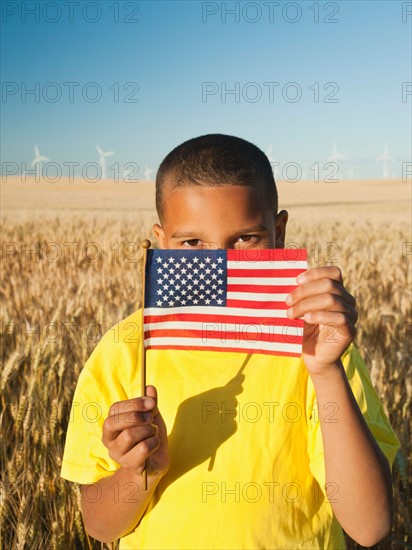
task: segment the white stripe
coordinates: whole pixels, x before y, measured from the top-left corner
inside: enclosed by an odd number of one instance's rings
[[[173,346],[171,345],[181,346],[186,348],[189,346],[215,347],[222,348],[233,347],[239,349],[262,349],[270,351],[280,351],[301,354],[301,344],[295,344],[259,341],[257,342],[249,341],[251,342],[231,340],[227,340],[223,342],[217,339],[209,339],[205,342],[198,338],[172,337],[156,337],[145,339],[145,347],[162,345],[163,346]]]
[[[203,322],[181,321],[167,321],[163,322],[144,323],[144,331],[155,330],[166,330],[185,329],[210,331],[215,328],[218,331],[223,330],[224,332],[229,331],[242,332],[250,328],[259,327],[262,334],[284,334],[291,337],[303,335],[303,327],[292,327],[287,325],[279,326],[273,326],[269,324],[233,323]]]
[[[287,295],[287,293],[281,293],[283,294],[272,292],[274,293],[263,293],[241,292],[235,292],[227,291],[227,299],[234,299],[248,301],[259,301],[284,302]]]
[[[237,317],[242,316],[255,317],[259,317],[263,316],[268,317],[287,318],[286,310],[276,310],[254,309],[250,309],[246,307],[232,308],[234,307],[212,306],[178,306],[180,307],[160,308],[162,307],[156,308],[153,307],[144,309],[144,316],[152,316],[178,314],[186,313],[187,314],[216,315],[234,316]]]
[[[262,285],[281,286],[287,286],[296,285],[296,277],[291,278],[271,277],[266,278],[264,277],[235,277],[229,275],[227,279],[227,284],[240,284],[257,285],[264,286]]]
[[[283,269],[287,270],[294,269],[307,269],[307,261],[303,260],[294,262],[292,261],[280,261],[276,260],[270,261],[263,261],[255,260],[254,261],[252,257],[250,261],[242,260],[238,262],[233,260],[227,260],[227,269],[256,269],[260,270],[265,269],[274,270],[274,269],[278,270]]]

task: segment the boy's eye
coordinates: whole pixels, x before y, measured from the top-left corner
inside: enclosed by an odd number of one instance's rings
[[[182,242],[182,244],[189,247],[196,246],[200,243],[200,239],[190,239],[192,240],[187,240]],[[189,244],[186,244],[187,243]]]
[[[187,241],[183,241],[179,244],[181,244],[187,247],[187,248],[195,246],[199,246],[200,240],[201,239],[191,239]],[[243,242],[250,242],[252,238],[258,239],[258,235],[242,235],[237,239],[242,239]]]
[[[255,235],[243,235],[239,237],[239,241],[240,239],[244,242],[249,242],[253,240],[251,239],[255,239],[259,238]]]

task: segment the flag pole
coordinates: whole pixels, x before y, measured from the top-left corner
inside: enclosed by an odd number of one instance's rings
[[[147,249],[150,249],[151,243],[149,239],[144,239],[141,244],[143,251],[141,283],[142,294],[141,295],[141,389],[142,397],[146,395],[146,355],[145,351],[144,330],[144,315],[145,293],[145,277],[147,254]],[[142,473],[143,477],[143,490],[147,491],[147,474],[146,463],[145,461],[144,469]]]

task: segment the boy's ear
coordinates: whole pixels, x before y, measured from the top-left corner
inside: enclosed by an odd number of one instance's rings
[[[284,248],[285,241],[286,235],[286,226],[288,219],[288,212],[285,210],[281,210],[276,216],[275,224],[276,238],[276,248]]]
[[[161,249],[166,249],[166,245],[164,231],[162,227],[159,224],[155,223],[152,227],[152,231],[154,235],[157,239],[159,243]]]

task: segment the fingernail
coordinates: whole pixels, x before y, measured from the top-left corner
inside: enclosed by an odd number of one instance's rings
[[[144,398],[143,401],[143,405],[146,407],[152,407],[154,406],[154,402],[153,399],[149,398]]]
[[[289,306],[292,302],[292,299],[290,294],[288,294],[285,300],[285,301]]]
[[[304,273],[300,274],[296,277],[296,282],[299,284],[304,283],[306,280],[307,279]]]

